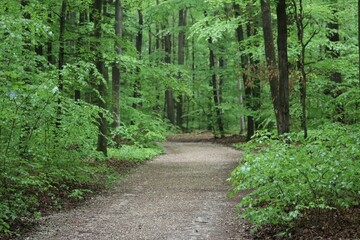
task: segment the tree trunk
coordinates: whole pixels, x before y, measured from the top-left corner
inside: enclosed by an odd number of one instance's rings
[[[96,67],[99,73],[104,76],[104,61],[102,57],[100,46],[100,42],[102,35],[101,24],[102,16],[101,14],[103,6],[103,0],[95,0],[94,5],[93,17],[94,25],[94,36],[97,41],[95,45]],[[107,156],[107,121],[103,113],[100,109],[99,116],[99,129],[97,145],[97,150],[103,152],[104,155]],[[104,99],[98,98],[98,106],[102,109],[106,109],[106,103],[104,98],[106,94],[106,87],[105,82],[101,80],[98,84],[98,89],[100,96]]]
[[[225,137],[224,131],[224,127],[222,119],[221,105],[220,98],[219,89],[219,85],[216,73],[215,72],[215,66],[216,68],[215,61],[215,56],[213,48],[213,43],[212,38],[209,38],[208,41],[210,50],[209,59],[209,64],[211,75],[211,80],[212,92],[215,109],[215,116],[217,127],[219,131],[221,137]],[[213,126],[213,127],[215,131],[215,126]]]
[[[120,42],[122,35],[122,22],[123,12],[121,0],[115,0],[115,33],[117,38],[115,42],[115,51],[117,54],[116,60],[112,66],[112,107],[113,121],[112,125],[113,131],[120,127],[120,123],[121,119],[120,114],[120,84],[121,80],[120,63],[120,58],[122,50]],[[120,138],[119,134],[115,134],[113,137],[115,143],[116,143],[117,148],[120,144]]]
[[[240,91],[243,91],[242,88],[244,85],[245,95],[245,102],[247,109],[256,110],[254,105],[253,92],[252,85],[254,85],[250,83],[251,78],[248,76],[247,71],[249,67],[249,63],[251,58],[251,55],[242,54],[246,50],[243,48],[238,48],[241,53],[241,61],[242,73],[243,83],[240,83],[239,86]],[[247,140],[251,139],[255,132],[255,123],[254,119],[252,115],[247,115]],[[236,35],[239,43],[239,47],[242,41],[244,41],[244,32],[243,27],[239,24],[236,30]],[[239,18],[241,11],[240,6],[234,2],[233,6],[235,11],[235,16]],[[251,31],[251,27],[248,22],[247,27],[247,34],[249,38],[252,34]],[[245,121],[244,117],[241,118],[240,126],[242,127]],[[240,92],[241,96],[240,97],[240,102],[243,102],[242,92]]]
[[[138,56],[138,59],[141,60],[142,58],[142,52],[143,32],[143,15],[141,10],[139,9],[137,10],[138,14],[138,23],[139,27],[138,32],[136,38],[136,48]],[[136,69],[136,79],[134,85],[134,91],[133,96],[136,101],[137,102],[133,103],[133,108],[135,108],[135,109],[141,106],[141,89],[140,72],[141,70],[139,66],[137,66]]]
[[[175,124],[175,113],[174,108],[175,106],[173,94],[173,90],[170,88],[168,88],[165,92],[165,101],[166,111],[167,117],[172,124]],[[171,41],[171,33],[170,35],[169,33],[165,35],[164,40],[165,54],[166,52],[165,59],[165,63],[170,64],[171,64],[171,58],[172,50]]]
[[[328,29],[329,27],[328,38],[331,43],[335,43],[340,41],[339,28],[339,24],[337,19],[334,19],[333,21],[327,24]],[[341,83],[342,81],[342,75],[340,72],[336,71],[333,71],[330,76],[330,80],[336,83]],[[327,48],[327,50],[330,54],[331,58],[335,59],[340,57],[340,51],[336,49],[332,48]],[[336,14],[336,10],[332,13],[335,15]]]
[[[295,0],[293,0],[293,5],[295,8],[295,16],[296,20],[297,30],[298,41],[301,47],[301,49],[298,58],[297,64],[298,70],[299,70],[301,75],[299,79],[300,91],[300,100],[302,111],[301,122],[301,126],[304,132],[304,138],[307,138],[308,134],[307,131],[307,127],[306,104],[306,95],[307,93],[306,89],[307,75],[305,69],[305,59],[306,47],[307,43],[312,39],[310,38],[306,44],[304,41],[304,23],[303,0],[298,0],[298,6]],[[316,32],[315,31],[313,36],[315,36]]]
[[[278,104],[279,123],[278,134],[281,135],[290,131],[289,106],[289,81],[288,62],[287,39],[287,23],[286,4],[286,0],[279,0],[277,6],[277,17],[278,31],[277,44],[278,48],[279,76],[279,106]]]
[[[272,102],[275,113],[276,121],[277,128],[279,133],[279,114],[278,110],[279,102],[278,94],[279,90],[278,91],[279,85],[278,72],[276,60],[274,40],[273,34],[272,23],[271,11],[270,6],[270,0],[261,0],[261,10],[263,29],[264,41],[265,49],[266,63],[268,70],[269,81],[270,85],[271,97]]]
[[[61,72],[65,64],[65,29],[67,10],[67,0],[63,0],[62,3],[60,17],[60,24],[59,39],[59,43],[58,64],[58,87],[59,93],[58,100],[57,105],[58,103],[57,110],[56,126],[57,130],[60,127],[61,123],[62,108],[61,105],[61,95],[63,91],[63,78]]]
[[[178,65],[184,65],[185,59],[185,43],[186,39],[185,32],[186,23],[187,13],[186,9],[181,9],[179,12],[179,28],[181,28],[179,33],[178,40]],[[183,126],[183,108],[184,96],[181,94],[179,94],[177,103],[176,108],[177,112],[176,116],[176,120],[177,126],[179,126],[182,130]],[[181,71],[178,74],[178,78],[181,82],[182,75]]]

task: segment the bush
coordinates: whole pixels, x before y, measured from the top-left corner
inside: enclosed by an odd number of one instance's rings
[[[304,215],[307,210],[346,208],[359,205],[360,183],[360,126],[347,127],[339,124],[331,124],[310,133],[310,138],[304,141],[300,135],[289,135],[280,141],[268,133],[258,133],[252,141],[245,145],[237,145],[237,147],[245,149],[244,160],[232,173],[229,180],[234,184],[232,194],[245,189],[252,189],[253,191],[242,199],[239,206],[246,207],[242,217],[247,218],[258,227],[268,224],[291,226]]]

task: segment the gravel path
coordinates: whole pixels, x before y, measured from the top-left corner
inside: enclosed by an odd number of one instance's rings
[[[237,215],[235,210],[236,200],[228,200],[229,185],[226,181],[230,172],[236,165],[241,156],[240,152],[230,148],[210,143],[169,143],[164,144],[166,153],[136,169],[123,180],[117,184],[110,194],[101,195],[92,200],[88,204],[71,211],[57,214],[46,217],[36,233],[24,239],[28,240],[32,239],[41,240],[75,240],[80,239],[93,240],[97,239],[106,240],[124,239],[129,240],[152,239],[182,239],[186,240],[209,239],[217,240],[228,239],[251,239],[247,233],[245,224],[235,219]]]

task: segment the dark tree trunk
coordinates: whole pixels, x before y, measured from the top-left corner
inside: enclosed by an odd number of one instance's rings
[[[333,17],[329,23],[327,25],[328,29],[328,33],[327,36],[330,42],[331,43],[335,44],[340,41],[339,27],[338,17],[336,16],[337,12],[337,10],[333,10]],[[344,112],[344,108],[340,102],[337,102],[335,111],[336,121],[340,122],[344,122],[345,120]],[[342,81],[342,75],[340,71],[335,70],[329,75],[330,80],[334,83],[341,83]],[[331,46],[326,49],[332,59],[336,59],[340,57],[340,50],[337,49]],[[329,91],[332,97],[337,98],[341,93],[341,91],[331,91],[332,90]],[[329,89],[333,89],[334,88],[333,84],[330,84]],[[338,1],[334,1],[335,3]]]
[[[167,117],[172,124],[175,124],[175,113],[174,108],[175,106],[173,94],[173,90],[170,88],[168,88],[165,92],[165,101],[166,111]],[[171,64],[172,45],[171,44],[171,34],[166,34],[164,38],[164,46],[166,55],[165,56],[165,63],[170,64]]]
[[[257,110],[255,102],[257,101],[256,91],[256,85],[258,81],[256,81],[254,77],[250,77],[249,80],[245,86],[246,104],[248,109],[252,110],[254,112]],[[247,140],[250,140],[251,138],[255,133],[256,128],[255,127],[255,121],[253,115],[249,115],[247,118]],[[249,70],[251,75],[254,76],[256,73],[256,69],[255,62],[251,59],[253,59],[253,55],[249,52],[248,57],[250,64],[250,68]],[[249,21],[246,25],[247,31],[247,37],[251,37],[253,35],[250,22]]]
[[[246,54],[242,53],[241,56],[242,75],[243,81],[242,85],[244,86],[245,92],[245,102],[247,109],[251,110],[255,112],[259,109],[259,103],[258,105],[260,94],[260,85],[259,81],[252,77],[247,74],[255,75],[257,70],[256,66],[259,62],[252,60],[253,58],[252,54]],[[256,129],[256,124],[253,116],[248,114],[247,119],[247,139],[249,141],[254,134]],[[240,24],[236,30],[237,39],[240,44],[244,39],[244,32],[243,28]],[[247,38],[255,34],[249,21],[246,25]],[[238,17],[240,16],[241,12],[240,6],[238,4],[234,4],[235,15]],[[240,52],[244,52],[246,50],[243,48],[239,48]],[[240,101],[242,103],[242,97]]]
[[[104,60],[103,60],[99,43],[102,36],[101,24],[102,16],[101,14],[103,6],[103,0],[95,0],[94,5],[93,17],[94,25],[94,36],[97,41],[95,45],[96,67],[99,73],[104,76]],[[99,129],[97,145],[97,150],[102,152],[107,157],[107,121],[102,110],[99,113]],[[106,109],[105,94],[106,96],[106,84],[101,80],[98,84],[98,89],[100,96],[104,99],[98,98],[98,106],[102,109]]]
[[[328,29],[329,29],[328,38],[331,43],[335,43],[340,41],[339,28],[339,24],[335,16],[335,19],[327,25]],[[342,81],[342,74],[339,72],[337,71],[333,71],[330,76],[330,80],[336,83],[341,83]],[[332,48],[327,48],[327,50],[330,54],[331,58],[335,59],[340,57],[340,51],[336,49]],[[335,15],[336,14],[336,10],[332,13]]]
[[[276,58],[274,41],[272,25],[272,21],[270,5],[270,0],[261,0],[261,10],[262,20],[264,39],[266,63],[268,70],[269,81],[270,85],[271,97],[272,102],[275,113],[277,128],[279,133],[279,114],[278,110],[279,102],[278,94],[279,90],[279,85],[278,72]]]
[[[60,24],[59,39],[59,43],[58,64],[58,87],[60,94],[58,97],[58,104],[57,111],[56,126],[57,130],[60,127],[61,123],[62,108],[61,105],[61,95],[63,91],[63,78],[61,72],[62,71],[65,64],[65,29],[67,10],[67,0],[63,0],[62,3],[61,11],[60,16]]]
[[[220,103],[219,85],[218,80],[215,71],[216,64],[215,63],[215,56],[213,48],[213,43],[212,38],[209,38],[208,41],[210,50],[209,59],[209,64],[211,75],[211,80],[212,92],[215,109],[215,116],[217,127],[221,137],[225,137],[224,131],[224,127],[222,119],[221,102]],[[215,129],[215,126],[212,127]]]
[[[178,65],[184,65],[185,59],[185,45],[186,41],[185,30],[186,23],[187,13],[186,9],[181,9],[179,12],[179,27],[181,28],[179,33],[178,40]],[[177,112],[176,117],[177,115],[176,120],[177,126],[179,126],[182,130],[183,126],[183,108],[184,96],[181,94],[179,94],[177,103],[176,108]],[[178,77],[181,82],[182,76],[181,71],[180,73],[179,71],[178,76]]]
[[[139,8],[138,10],[138,21],[139,29],[136,38],[136,48],[138,55],[138,59],[141,60],[142,58],[142,52],[143,32],[143,15],[141,10]],[[137,66],[136,69],[137,76],[134,84],[134,91],[133,96],[136,101],[133,105],[133,109],[134,107],[135,109],[141,106],[141,89],[140,72],[141,70],[139,66]]]
[[[237,39],[239,43],[239,50],[241,53],[241,61],[242,75],[243,83],[240,85],[244,86],[245,90],[245,103],[248,108],[251,96],[251,88],[249,87],[248,80],[249,78],[247,73],[246,70],[248,67],[249,60],[247,55],[242,52],[245,50],[243,47],[240,47],[240,43],[244,41],[245,37],[244,36],[244,32],[243,28],[241,24],[239,24],[236,29],[236,33]],[[251,116],[247,116],[247,137],[249,141],[249,135],[251,135],[252,136],[254,131],[253,126],[253,121]],[[239,17],[241,13],[241,10],[239,4],[235,3],[233,5],[235,12],[235,17]],[[243,91],[241,87],[239,91]],[[244,93],[240,92],[241,96]],[[239,98],[243,99],[242,97]]]
[[[302,0],[298,0],[298,6],[297,4],[295,0],[293,0],[293,4],[295,8],[295,16],[296,20],[297,30],[298,41],[301,47],[301,49],[298,58],[297,65],[299,72],[300,70],[301,75],[299,79],[300,91],[300,101],[302,110],[301,123],[302,128],[304,133],[304,138],[307,138],[308,135],[307,130],[307,126],[306,103],[306,96],[307,92],[306,88],[307,76],[305,69],[305,59],[306,47],[309,42],[311,38],[306,43],[304,40],[304,21],[303,2]],[[316,32],[314,32],[313,36],[315,36]]]
[[[112,68],[112,107],[113,121],[112,126],[113,130],[117,129],[120,125],[121,118],[120,115],[120,84],[121,80],[120,63],[120,58],[122,50],[121,47],[120,40],[122,36],[122,23],[123,11],[122,7],[121,0],[115,0],[115,33],[117,38],[115,42],[115,51],[117,55],[116,59],[118,60],[114,62]],[[117,133],[113,138],[118,148],[120,144],[120,137]]]
[[[279,0],[277,6],[277,17],[278,31],[277,44],[278,48],[279,76],[279,107],[278,105],[279,123],[278,134],[281,135],[290,131],[289,106],[289,79],[288,62],[287,39],[287,23],[286,4],[286,0]]]

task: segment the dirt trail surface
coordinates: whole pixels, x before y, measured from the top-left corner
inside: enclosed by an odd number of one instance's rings
[[[208,143],[191,143],[169,142],[164,144],[166,154],[160,156],[136,169],[117,185],[110,193],[99,196],[92,200],[87,204],[74,210],[45,217],[37,232],[24,238],[28,240],[32,239],[51,240],[62,239],[73,240],[80,239],[93,240],[97,239],[106,240],[124,239],[129,240],[152,239],[211,239],[215,240],[230,239],[251,239],[248,234],[245,225],[236,219],[237,214],[235,210],[236,200],[228,200],[229,183],[225,182],[229,176],[230,172],[236,165],[241,156],[240,152],[224,146]]]

